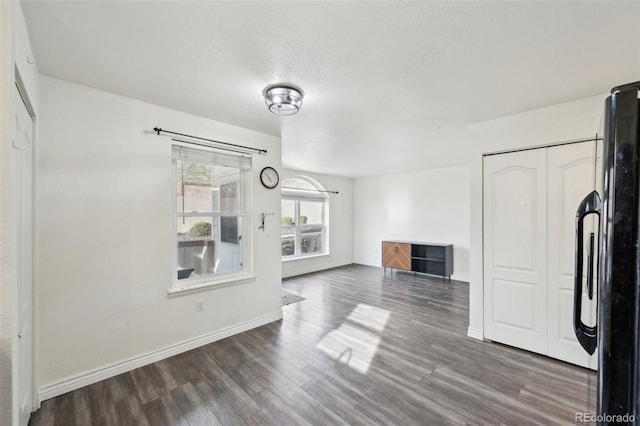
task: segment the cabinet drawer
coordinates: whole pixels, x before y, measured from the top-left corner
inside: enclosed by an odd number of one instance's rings
[[[411,269],[411,244],[405,243],[382,242],[382,266],[385,267],[410,271]]]

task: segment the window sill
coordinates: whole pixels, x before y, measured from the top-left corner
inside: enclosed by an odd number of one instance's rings
[[[203,291],[250,282],[256,280],[256,276],[245,274],[241,275],[217,280],[204,280],[201,282],[196,283],[179,287],[177,282],[175,286],[168,290],[168,295],[171,297]]]
[[[285,258],[281,258],[282,262],[289,262],[293,261],[309,259],[314,258],[325,257],[330,255],[330,253],[323,253],[319,254],[315,254],[303,256],[291,257]]]

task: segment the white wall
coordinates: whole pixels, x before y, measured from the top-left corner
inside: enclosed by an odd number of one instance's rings
[[[280,212],[280,192],[264,189],[259,183],[258,172],[267,165],[279,168],[281,163],[281,140],[275,137],[43,76],[40,81],[41,109],[38,189],[37,193],[39,241],[37,251],[39,275],[39,388],[44,399],[185,349],[281,318],[280,297],[281,275],[279,221],[267,222],[271,235],[257,231],[259,212]],[[172,234],[172,198],[171,141],[167,136],[158,136],[150,130],[155,126],[229,142],[268,149],[267,155],[255,155],[250,185],[250,216],[247,227],[253,234],[253,271],[256,278],[248,282],[171,297],[167,294],[175,272],[170,265],[175,250]],[[196,312],[196,302],[204,300],[204,312]]]
[[[441,243],[449,243],[454,245],[454,268],[453,279],[468,281],[469,276],[469,169],[466,165],[360,179],[356,179],[354,185],[354,252],[355,262],[375,266],[381,266],[381,240],[405,240]]]
[[[281,182],[288,177],[297,176],[307,176],[318,182],[325,190],[338,191],[339,194],[329,194],[329,248],[330,254],[305,258],[286,260],[282,262],[282,269],[283,277],[288,277],[326,269],[353,263],[353,247],[354,243],[353,234],[353,179],[306,172],[288,169],[283,169],[280,174]]]
[[[605,95],[596,96],[485,122],[475,124],[469,127],[472,142],[471,146],[470,201],[471,214],[470,219],[471,244],[470,261],[471,270],[470,281],[470,313],[469,336],[482,339],[483,333],[483,282],[482,231],[483,227],[482,216],[483,207],[482,200],[482,157],[484,153],[520,148],[547,145],[559,142],[594,137],[602,125]]]

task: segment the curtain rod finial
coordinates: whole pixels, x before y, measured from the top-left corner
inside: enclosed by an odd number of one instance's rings
[[[158,127],[154,127],[153,130],[154,131],[157,133],[158,136],[162,130],[162,129]]]

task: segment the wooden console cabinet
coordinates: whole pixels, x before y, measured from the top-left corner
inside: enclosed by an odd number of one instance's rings
[[[453,245],[448,244],[428,243],[401,241],[382,241],[382,265],[386,274],[386,268],[389,268],[420,273],[443,276],[443,279],[447,277],[450,282],[450,277],[453,272]]]
[[[382,244],[382,263],[383,267],[411,271],[411,244],[406,243],[383,241]]]

